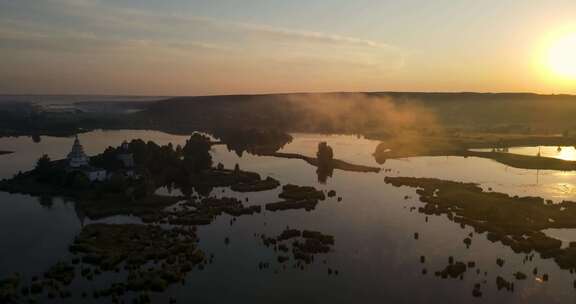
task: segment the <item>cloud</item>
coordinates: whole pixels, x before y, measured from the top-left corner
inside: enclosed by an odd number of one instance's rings
[[[343,36],[320,32],[308,31],[285,29],[259,25],[240,23],[230,24],[230,25],[246,31],[265,35],[269,37],[276,38],[290,39],[303,40],[313,42],[336,44],[349,45],[364,47],[392,50],[396,48],[388,44],[378,42],[370,40],[362,39],[351,37]]]
[[[3,26],[0,30],[0,49],[20,49],[38,51],[75,52],[89,52],[114,51],[149,48],[181,50],[203,50],[222,51],[227,49],[216,44],[201,41],[179,40],[130,39],[102,35],[98,35],[92,32],[83,32],[71,30],[61,31],[50,30],[38,31],[25,30]]]
[[[279,91],[285,89],[290,81],[294,90],[304,90],[314,82],[317,88],[333,85],[350,85],[350,78],[355,78],[358,85],[380,81],[385,73],[391,73],[400,68],[404,59],[402,49],[386,43],[362,38],[310,30],[233,21],[188,14],[184,11],[176,13],[121,7],[118,3],[93,0],[30,0],[0,1],[0,58],[9,58],[0,64],[8,77],[17,75],[21,82],[20,87],[45,87],[46,79],[57,79],[66,73],[67,80],[88,75],[97,75],[101,78],[121,79],[126,82],[136,79],[143,79],[142,72],[154,67],[157,76],[160,69],[167,83],[164,87],[174,87],[173,83],[180,80],[182,88],[203,83],[211,88],[230,87],[240,90],[255,90],[262,87]],[[63,80],[57,83],[67,89],[68,82]],[[145,78],[149,82],[162,86],[158,81]]]
[[[19,10],[30,10],[37,15],[57,16],[61,24],[65,25],[66,21],[75,22],[80,31],[90,32],[98,36],[154,36],[159,33],[186,41],[191,36],[212,34],[217,40],[224,34],[235,34],[230,40],[259,39],[265,42],[282,41],[288,43],[306,42],[339,46],[351,46],[363,48],[372,48],[398,52],[399,49],[386,43],[365,39],[322,32],[273,27],[268,25],[234,22],[212,18],[179,14],[167,14],[145,10],[116,7],[112,7],[95,0],[47,0],[43,4],[36,1],[21,0],[14,2],[9,2],[1,5],[8,5],[3,9]],[[33,19],[19,20],[11,20],[8,16],[3,19],[7,22],[15,23],[32,31],[37,30],[42,31],[47,28],[69,31],[69,29]],[[216,45],[216,42],[192,41],[191,44],[205,44]],[[162,40],[162,37],[151,37],[146,40]]]

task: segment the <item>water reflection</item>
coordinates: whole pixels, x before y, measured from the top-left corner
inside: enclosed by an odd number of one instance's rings
[[[361,136],[343,135],[330,135],[316,134],[294,133],[292,141],[284,146],[279,152],[286,153],[296,153],[311,157],[315,156],[320,142],[326,142],[334,151],[334,158],[343,160],[351,163],[369,166],[378,166],[372,155],[380,142],[367,139]]]
[[[562,247],[563,249],[569,247],[571,243],[572,243],[576,242],[576,229],[571,229],[563,228],[561,229],[552,228],[548,229],[545,229],[541,231],[548,236],[559,240],[562,241]]]
[[[318,166],[316,170],[317,177],[320,184],[326,184],[328,180],[328,178],[332,177],[334,171],[334,167]]]
[[[497,151],[504,153],[509,153],[522,155],[547,157],[570,161],[576,161],[576,148],[572,146],[536,146],[532,147],[509,147],[504,150]],[[485,152],[489,152],[493,149],[472,149],[472,151]]]
[[[50,196],[42,196],[38,198],[39,204],[44,207],[49,209],[50,208],[53,206],[54,202],[54,198]]]

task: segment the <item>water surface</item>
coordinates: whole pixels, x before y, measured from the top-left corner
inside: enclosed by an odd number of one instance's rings
[[[514,147],[506,148],[502,153],[509,153],[521,155],[534,156],[548,157],[553,158],[570,161],[576,161],[576,148],[572,146],[533,146],[531,147]],[[473,151],[484,152],[489,152],[493,149],[472,149]]]
[[[232,226],[228,215],[220,217],[211,225],[199,227],[200,245],[205,252],[215,254],[215,262],[203,270],[190,273],[185,285],[173,285],[165,294],[153,294],[154,299],[165,302],[168,296],[174,296],[180,303],[237,301],[248,302],[313,303],[388,302],[395,303],[464,302],[557,303],[574,302],[576,293],[572,287],[575,276],[562,270],[553,261],[536,258],[525,264],[523,255],[516,254],[506,246],[488,241],[484,235],[473,234],[471,247],[467,248],[463,241],[472,230],[450,221],[444,216],[425,216],[412,208],[421,206],[414,189],[393,187],[384,183],[385,175],[429,177],[479,183],[483,188],[518,195],[535,195],[559,201],[573,199],[576,176],[570,172],[524,170],[511,168],[487,159],[455,157],[422,157],[388,161],[381,166],[384,170],[380,173],[358,173],[335,170],[325,184],[317,182],[316,168],[300,160],[257,156],[246,153],[241,157],[218,144],[212,151],[214,159],[231,169],[236,163],[243,169],[274,177],[284,184],[312,185],[321,189],[334,189],[343,201],[329,200],[320,203],[317,209],[309,212],[297,210],[240,217]],[[0,270],[0,277],[17,271],[29,276],[40,273],[58,261],[69,257],[68,247],[83,225],[91,222],[78,213],[73,202],[57,198],[47,201],[28,196],[0,192]],[[336,242],[333,252],[317,258],[318,262],[302,270],[272,268],[260,271],[257,266],[260,261],[275,261],[276,255],[272,250],[263,246],[254,233],[277,235],[288,226],[292,228],[316,230],[335,236]],[[0,156],[0,178],[7,178],[18,172],[31,169],[36,159],[46,153],[53,159],[63,158],[72,146],[73,138],[42,137],[41,143],[34,143],[30,137],[0,138],[1,150],[14,150],[14,154]],[[326,141],[335,149],[335,157],[360,164],[378,166],[371,155],[378,142],[359,137],[342,135],[293,134],[294,140],[281,151],[314,156],[318,141]],[[108,146],[118,146],[122,141],[138,138],[154,141],[159,144],[184,144],[187,137],[152,131],[119,130],[115,131],[94,131],[79,136],[89,156],[99,153]],[[449,255],[458,261],[474,261],[482,271],[480,275],[473,271],[465,273],[463,280],[438,278],[433,274],[447,265]],[[543,283],[531,275],[525,281],[516,281],[514,293],[496,290],[495,278],[497,274],[513,281],[512,274],[517,271],[531,274],[534,267],[550,275],[550,281]],[[277,201],[279,189],[264,192],[239,194],[226,189],[215,188],[212,195],[249,198],[249,204],[261,204]],[[115,279],[113,275],[100,278],[94,282],[75,281],[73,287],[80,289]],[[116,223],[139,222],[134,217],[110,217],[101,221]],[[472,298],[473,284],[484,282],[481,299]],[[339,269],[340,276],[328,276],[328,267]],[[506,262],[502,268],[496,265],[496,258],[503,258]],[[81,301],[77,296],[67,302],[74,303]],[[426,256],[426,263],[420,264],[421,255]],[[223,242],[228,236],[230,244]]]

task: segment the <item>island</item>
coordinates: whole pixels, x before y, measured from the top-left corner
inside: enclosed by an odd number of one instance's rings
[[[272,152],[266,153],[261,155],[289,159],[299,159],[304,161],[313,166],[317,167],[316,174],[317,172],[318,181],[323,184],[327,183],[328,178],[332,177],[334,169],[353,172],[372,173],[376,173],[380,172],[381,168],[354,164],[334,158],[334,153],[332,148],[325,142],[320,142],[318,145],[318,149],[316,154],[316,158],[294,153]]]
[[[127,214],[142,216],[153,214],[164,208],[184,199],[190,198],[193,194],[200,195],[207,194],[215,187],[230,187],[235,191],[241,192],[270,190],[280,186],[279,182],[270,177],[263,179],[256,173],[243,171],[237,166],[233,169],[226,169],[220,164],[214,167],[210,151],[212,143],[208,137],[195,132],[183,147],[168,145],[160,146],[154,143],[137,140],[125,142],[119,147],[109,147],[101,154],[91,157],[87,156],[77,136],[74,141],[71,150],[66,159],[52,161],[46,154],[38,160],[34,169],[30,171],[19,173],[10,179],[0,181],[0,191],[33,195],[42,197],[59,196],[72,198],[88,217],[94,219],[112,215]],[[162,187],[179,189],[182,194],[178,196],[159,195],[156,190]]]
[[[528,137],[524,136],[516,137],[512,136],[500,138],[493,137],[480,139],[468,137],[457,138],[421,138],[417,140],[408,138],[383,142],[378,145],[373,155],[376,161],[380,164],[385,163],[387,159],[395,159],[425,156],[445,156],[476,157],[489,159],[508,166],[520,169],[547,170],[556,170],[567,171],[576,170],[576,161],[571,161],[536,155],[532,156],[507,153],[508,148],[518,146],[550,145],[559,146],[572,146],[576,143],[576,139],[571,137],[553,136],[542,137],[538,136]],[[475,151],[471,149],[484,149],[486,147],[492,151]]]

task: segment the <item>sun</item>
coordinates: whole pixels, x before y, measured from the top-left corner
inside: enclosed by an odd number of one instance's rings
[[[548,52],[548,63],[551,70],[560,77],[576,80],[576,32],[562,37],[553,42]]]

